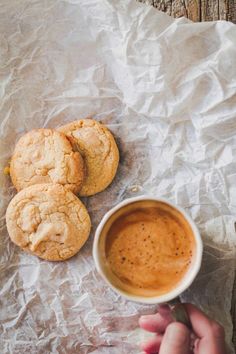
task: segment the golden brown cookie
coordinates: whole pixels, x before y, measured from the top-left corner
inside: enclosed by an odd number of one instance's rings
[[[119,152],[113,136],[109,130],[102,124],[92,119],[82,119],[84,120],[75,121],[61,127],[58,130],[69,137],[73,146],[79,151],[84,159],[85,165],[85,176],[83,184],[79,194],[82,196],[90,196],[102,191],[111,183],[116,173],[119,161]]]
[[[11,240],[25,251],[47,260],[54,261],[62,261],[71,257],[77,253],[84,244],[89,236],[91,225],[90,218],[85,207],[79,199],[70,191],[61,185],[57,184],[35,184],[19,192],[11,201],[7,209],[6,216],[7,229]]]
[[[31,185],[45,183],[58,183],[63,185],[74,192],[78,192],[81,188],[84,176],[84,167],[83,160],[79,152],[74,152],[71,144],[68,138],[63,134],[57,131],[50,129],[37,129],[29,132],[21,137],[17,143],[10,164],[10,173],[12,181],[18,191]]]

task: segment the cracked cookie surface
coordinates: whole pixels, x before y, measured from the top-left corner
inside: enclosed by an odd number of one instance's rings
[[[17,143],[11,160],[10,169],[11,180],[18,191],[31,185],[45,183],[58,183],[63,185],[75,193],[77,193],[81,188],[84,176],[84,165],[83,160],[79,152],[74,152],[71,144],[68,138],[63,134],[57,131],[50,129],[35,129],[22,136]]]
[[[78,150],[84,159],[85,167],[85,176],[82,187],[79,193],[82,196],[90,196],[102,191],[111,183],[116,173],[119,161],[119,152],[116,143],[112,134],[103,124],[91,119],[83,119],[81,120],[75,121],[61,127],[58,130],[68,136],[74,148]]]
[[[77,253],[86,241],[89,235],[91,227],[90,217],[83,203],[70,191],[61,185],[57,184],[38,184],[29,187],[19,192],[11,201],[7,209],[6,218],[8,232],[11,240],[25,251],[47,260],[52,261],[62,261],[71,257]]]

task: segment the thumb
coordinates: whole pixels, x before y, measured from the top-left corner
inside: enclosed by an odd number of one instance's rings
[[[178,322],[174,322],[169,325],[166,329],[161,345],[159,354],[189,354],[190,350],[190,332],[188,328],[184,325],[183,324]]]

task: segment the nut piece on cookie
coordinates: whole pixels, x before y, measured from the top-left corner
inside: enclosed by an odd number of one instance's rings
[[[75,121],[61,127],[58,130],[68,136],[72,144],[81,154],[85,163],[85,176],[82,188],[79,193],[82,196],[90,196],[102,191],[110,184],[115,176],[118,167],[119,159],[119,152],[116,143],[112,134],[103,124],[91,119],[83,119],[81,120]]]
[[[21,137],[17,143],[10,164],[10,173],[12,181],[18,191],[31,185],[46,183],[58,183],[63,185],[67,188],[75,193],[77,193],[81,188],[84,176],[84,165],[83,160],[79,152],[74,152],[71,144],[68,138],[63,133],[50,129],[37,129],[29,132]]]
[[[25,251],[47,260],[52,261],[63,261],[75,255],[85,243],[89,235],[91,227],[90,217],[83,203],[70,191],[61,185],[57,184],[35,184],[19,192],[11,201],[7,209],[6,216],[7,229],[11,240]]]

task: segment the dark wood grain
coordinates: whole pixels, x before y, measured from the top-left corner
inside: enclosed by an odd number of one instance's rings
[[[195,22],[202,21],[225,20],[230,21],[236,24],[236,0],[139,0],[140,2],[144,2],[149,4],[166,13],[174,17],[179,17],[184,16]]]

